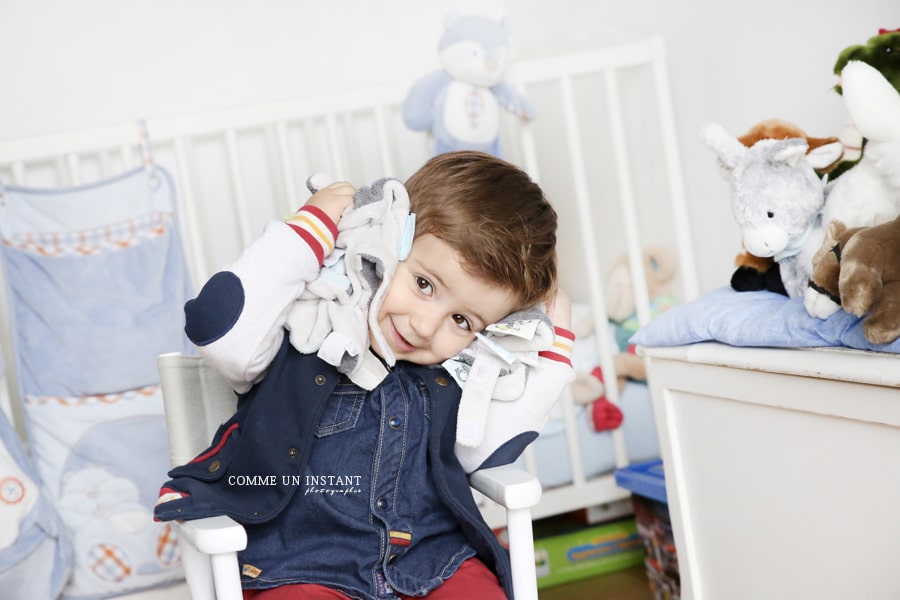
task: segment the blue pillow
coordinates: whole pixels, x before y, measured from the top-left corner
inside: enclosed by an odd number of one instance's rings
[[[765,291],[753,292],[737,292],[726,286],[706,293],[690,302],[678,305],[658,315],[644,326],[630,339],[631,343],[643,346],[675,346],[707,341],[716,341],[736,346],[781,347],[810,347],[841,346],[864,350],[900,353],[900,340],[881,345],[873,344],[864,336],[863,319],[840,310],[826,320],[811,317],[806,311],[801,298],[790,299],[785,296]]]

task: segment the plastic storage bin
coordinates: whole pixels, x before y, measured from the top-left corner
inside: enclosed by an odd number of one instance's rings
[[[647,574],[655,600],[678,600],[680,596],[680,578],[678,568],[676,551],[668,509],[663,465],[661,459],[649,462],[635,464],[616,470],[615,477],[617,485],[631,491],[635,514],[635,521],[646,552],[645,563]]]

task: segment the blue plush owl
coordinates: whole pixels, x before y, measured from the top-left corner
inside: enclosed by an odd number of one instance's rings
[[[478,150],[502,157],[499,136],[501,107],[525,120],[535,118],[535,109],[527,99],[502,81],[510,59],[507,23],[477,15],[447,17],[444,32],[438,45],[442,69],[427,74],[413,84],[404,102],[403,117],[406,126],[415,131],[431,131],[435,139],[435,154],[453,150]]]

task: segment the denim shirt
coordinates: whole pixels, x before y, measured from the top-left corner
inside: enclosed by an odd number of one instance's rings
[[[428,468],[429,400],[426,386],[407,364],[399,363],[378,388],[369,393],[342,377],[328,401],[317,428],[309,459],[301,477],[290,483],[299,486],[293,501],[274,521],[248,528],[248,548],[238,556],[244,568],[242,580],[245,588],[262,588],[296,582],[317,583],[372,600],[396,597],[394,591],[411,596],[427,594],[452,575],[463,561],[475,554],[453,516],[441,500]],[[283,532],[297,532],[296,538],[286,538]],[[296,549],[316,549],[311,552],[300,552]]]
[[[390,380],[366,395],[356,411],[360,391],[334,368],[314,355],[299,354],[285,337],[264,378],[239,398],[237,413],[220,426],[209,447],[189,463],[172,469],[160,492],[180,497],[157,504],[153,512],[158,520],[191,519],[227,514],[248,529],[248,546],[242,566],[244,587],[266,588],[301,579],[294,566],[329,547],[339,553],[362,551],[372,556],[351,560],[371,561],[372,574],[352,575],[369,586],[382,567],[387,582],[405,589],[437,586],[436,576],[449,576],[463,558],[465,544],[497,575],[508,597],[513,595],[508,553],[482,518],[454,449],[460,390],[444,369],[402,363],[395,368]],[[306,475],[333,475],[368,476],[370,489],[354,499],[366,505],[340,525],[363,529],[363,539],[377,531],[379,541],[371,547],[357,540],[357,531],[344,530],[324,547],[309,545],[291,522],[294,509],[304,504]],[[392,441],[383,426],[390,428],[396,405],[408,412],[421,411],[418,427],[408,424],[400,453],[385,461],[373,459],[372,451]],[[339,456],[334,466],[322,467],[317,456],[320,444]],[[275,546],[267,550],[279,563],[255,565],[265,554],[257,538]],[[367,437],[371,447],[365,458],[348,451]],[[275,485],[239,485],[258,476],[271,477]],[[374,469],[400,466],[399,479]],[[425,461],[426,473],[405,464],[412,460]],[[420,493],[433,494],[437,502],[418,502]],[[362,409],[369,399],[377,400],[377,411]],[[404,548],[404,537],[405,527],[411,528],[410,545]],[[389,503],[384,510],[377,508],[382,497]],[[414,502],[426,510],[417,513],[410,505]],[[385,392],[383,405],[379,391],[394,388],[394,393]],[[318,536],[334,534],[327,526]],[[356,471],[358,461],[370,471]],[[353,587],[359,586],[341,581],[334,585]],[[413,487],[427,481],[428,489]],[[453,522],[449,528],[444,516],[449,515]],[[368,436],[360,435],[366,428],[373,430]],[[320,436],[331,430],[335,435]]]

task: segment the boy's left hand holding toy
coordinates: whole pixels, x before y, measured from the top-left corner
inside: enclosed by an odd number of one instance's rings
[[[304,206],[315,207],[323,211],[334,223],[338,222],[345,209],[352,205],[356,191],[353,185],[347,182],[333,182],[323,187],[314,193],[308,200]]]

